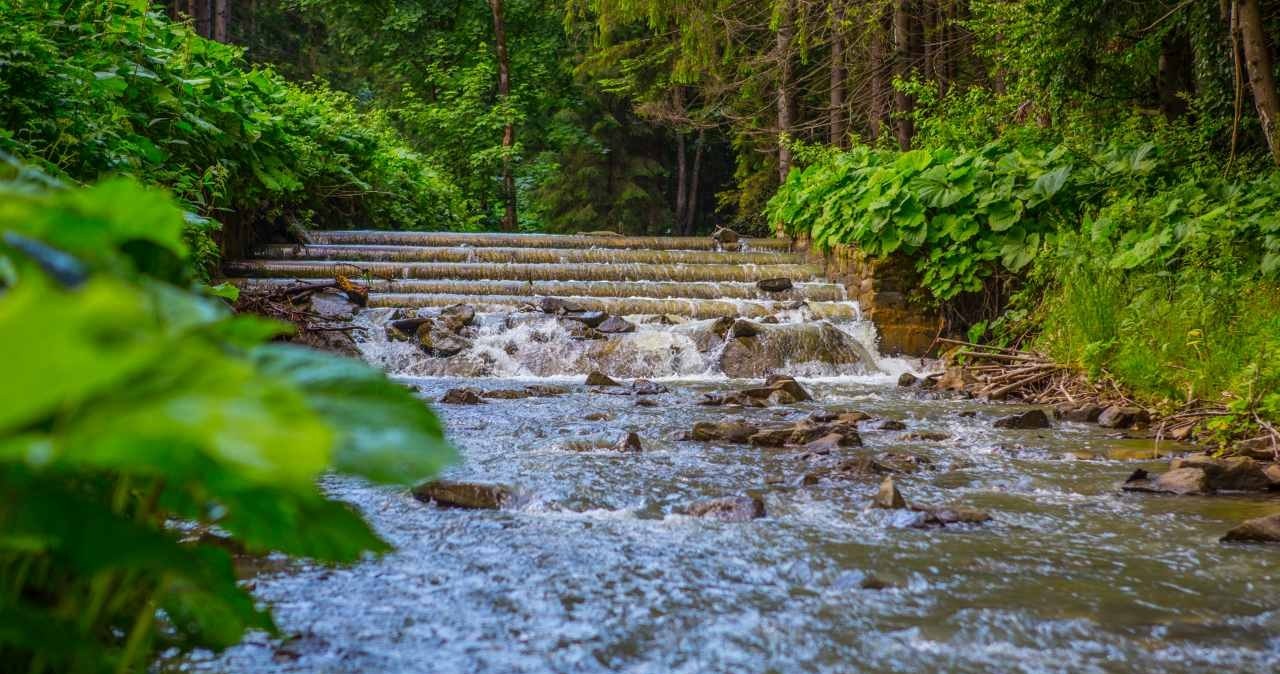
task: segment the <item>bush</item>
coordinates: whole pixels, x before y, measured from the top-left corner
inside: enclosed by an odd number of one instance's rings
[[[319,493],[315,480],[328,469],[394,484],[433,475],[451,456],[435,416],[405,389],[358,362],[266,342],[290,329],[285,324],[232,315],[223,300],[192,290],[183,215],[168,195],[118,179],[84,190],[48,190],[46,181],[0,180],[0,366],[9,395],[0,411],[0,659],[13,671],[141,671],[159,649],[225,648],[251,628],[272,629],[271,618],[236,581],[227,547],[254,554],[276,551],[326,562],[349,562],[388,548],[355,512]]]
[[[224,242],[241,245],[289,225],[332,227],[356,225],[391,228],[447,228],[467,225],[466,206],[456,189],[422,156],[409,149],[381,116],[359,114],[351,98],[317,88],[303,89],[289,84],[271,71],[246,66],[239,48],[201,39],[182,24],[174,24],[139,1],[100,0],[64,3],[22,2],[0,5],[0,130],[0,149],[41,165],[46,171],[78,181],[92,181],[109,174],[127,174],[171,189],[192,209],[230,225]]]

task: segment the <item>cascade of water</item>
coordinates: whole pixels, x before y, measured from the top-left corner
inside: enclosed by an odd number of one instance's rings
[[[561,377],[600,371],[619,377],[745,377],[779,371],[808,376],[860,375],[904,368],[877,355],[875,330],[841,285],[823,281],[820,269],[777,239],[748,240],[737,250],[722,249],[709,238],[622,237],[352,231],[314,233],[311,245],[269,245],[260,250],[261,259],[229,263],[227,269],[243,287],[274,286],[300,278],[348,277],[370,289],[369,308],[357,318],[364,331],[359,345],[366,358],[393,373],[408,376]],[[392,319],[436,316],[442,308],[457,304],[469,304],[480,313],[475,323],[458,332],[466,348],[446,356],[419,347],[416,336],[387,331]],[[558,298],[580,311],[623,317],[634,326],[606,335],[585,327],[574,318],[543,313],[538,306],[545,298]]]

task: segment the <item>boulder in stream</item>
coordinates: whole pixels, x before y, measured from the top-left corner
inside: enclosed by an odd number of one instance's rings
[[[724,522],[746,522],[766,516],[765,505],[759,497],[737,496],[706,500],[695,503],[689,506],[687,512],[688,516],[720,520]]]
[[[788,369],[794,365],[814,363],[851,373],[866,371],[874,361],[864,346],[827,321],[771,325],[740,319],[733,324],[730,336],[719,357],[719,367],[728,377],[741,378],[762,377],[770,373]]]
[[[688,435],[688,439],[700,442],[711,442],[722,441],[734,444],[746,444],[752,435],[758,432],[758,428],[742,421],[725,421],[721,422],[696,422]]]
[[[617,381],[598,371],[593,371],[586,376],[585,384],[588,386],[607,387],[616,387],[621,385]]]
[[[1036,409],[1004,417],[995,421],[992,427],[1003,429],[1043,429],[1051,427],[1048,416],[1043,410]]]
[[[544,297],[539,300],[538,305],[539,309],[545,313],[557,315],[561,315],[572,312],[580,312],[584,309],[579,305],[571,301],[555,297]]]
[[[1100,413],[1097,422],[1101,427],[1124,429],[1148,422],[1150,417],[1146,411],[1138,407],[1130,406],[1112,405]]]
[[[913,374],[909,372],[903,372],[899,378],[897,384],[900,387],[906,388],[915,386],[919,383],[919,379]]]
[[[445,358],[449,358],[469,349],[471,345],[470,341],[437,325],[433,320],[419,325],[416,335],[419,346],[430,356]]]
[[[638,434],[634,432],[629,432],[618,441],[613,447],[615,451],[631,453],[640,452],[643,450],[642,442]]]
[[[608,320],[609,315],[601,311],[579,311],[560,314],[563,319],[579,322],[591,328],[597,329]]]
[[[629,321],[623,318],[615,316],[610,316],[594,328],[603,334],[617,334],[632,333],[637,330],[637,326]]]
[[[882,482],[875,497],[872,502],[875,507],[885,509],[903,509],[907,507],[906,501],[898,489],[891,476],[885,478]]]
[[[790,278],[781,277],[777,278],[764,279],[757,282],[757,288],[765,292],[773,293],[784,292],[792,289],[795,286]]]
[[[945,526],[955,524],[979,524],[988,522],[992,520],[991,516],[983,510],[964,506],[912,506],[912,510],[923,513],[924,517],[913,526],[917,528],[924,528],[932,526]]]
[[[494,510],[499,509],[515,501],[515,492],[510,488],[502,485],[436,480],[421,484],[411,491],[416,500],[434,504],[442,508],[459,509],[481,509]]]
[[[476,311],[473,306],[465,304],[455,304],[441,310],[439,316],[440,321],[449,331],[456,332],[462,328],[472,324],[476,315]]]
[[[1224,542],[1273,543],[1280,543],[1280,513],[1248,520],[1229,530],[1220,540]]]
[[[1129,478],[1122,487],[1123,491],[1144,493],[1186,495],[1202,495],[1210,492],[1208,477],[1203,469],[1191,467],[1182,467],[1161,474],[1152,479],[1148,476],[1144,477],[1136,473]]]
[[[441,403],[446,404],[473,405],[485,402],[480,392],[472,388],[457,388],[448,390],[440,400]]]
[[[1093,423],[1097,422],[1105,408],[1098,405],[1092,404],[1084,404],[1082,405],[1076,405],[1059,407],[1056,411],[1056,415],[1060,420],[1068,422],[1087,423]]]
[[[633,393],[638,396],[657,395],[669,392],[668,387],[653,381],[645,379],[637,379],[632,382],[631,388]]]
[[[1184,457],[1173,459],[1170,464],[1171,470],[1183,468],[1196,468],[1204,471],[1208,489],[1215,491],[1263,491],[1271,488],[1272,481],[1266,472],[1266,466],[1248,457],[1237,457],[1219,458],[1204,454],[1191,454]]]
[[[738,244],[740,238],[738,233],[734,230],[723,227],[719,227],[713,232],[712,237],[716,242],[722,246],[733,244]]]

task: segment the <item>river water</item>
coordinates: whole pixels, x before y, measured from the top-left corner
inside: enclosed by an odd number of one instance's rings
[[[450,388],[509,389],[536,382],[564,385],[568,395],[436,407],[463,459],[447,477],[514,486],[524,498],[503,511],[447,511],[415,501],[405,489],[376,488],[353,479],[328,478],[324,488],[358,507],[397,551],[344,569],[301,564],[250,580],[256,595],[272,607],[287,639],[255,635],[227,653],[194,658],[186,669],[221,672],[726,672],[1280,672],[1280,549],[1219,544],[1216,539],[1236,522],[1280,509],[1277,499],[1122,496],[1118,486],[1135,467],[1161,467],[1153,441],[1115,438],[1093,425],[1058,423],[1049,431],[996,430],[992,420],[1020,409],[896,387],[897,374],[922,364],[876,358],[858,371],[796,367],[815,401],[779,408],[741,410],[698,406],[700,394],[748,387],[752,382],[721,377],[675,328],[649,329],[625,338],[635,352],[609,361],[625,375],[658,377],[670,390],[646,408],[634,397],[592,392],[582,385],[582,348],[535,336],[541,327],[490,321],[472,355],[485,376],[457,377],[438,359],[423,359],[406,346],[377,342],[366,346],[367,356],[435,400]],[[975,506],[992,514],[992,523],[917,530],[912,512],[868,509],[875,481],[801,483],[809,465],[799,452],[679,440],[695,422],[741,418],[762,423],[799,419],[819,409],[859,411],[904,422],[906,431],[860,426],[865,447],[845,450],[851,455],[912,454],[928,468],[896,478],[908,502]],[[691,501],[740,494],[761,496],[768,515],[747,524],[698,519],[679,514]],[[642,437],[643,453],[581,450],[596,441],[608,445],[632,430]],[[850,320],[840,327],[871,347],[867,326]],[[909,432],[945,433],[947,440],[912,440]]]

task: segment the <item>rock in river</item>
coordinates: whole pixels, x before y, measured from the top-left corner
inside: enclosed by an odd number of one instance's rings
[[[882,482],[876,495],[873,500],[873,506],[884,509],[902,509],[907,507],[906,501],[895,484],[892,477],[886,477]]]
[[[713,499],[694,503],[688,509],[687,514],[694,517],[709,518],[727,522],[745,522],[766,516],[763,500],[755,497],[739,496]]]
[[[412,490],[413,496],[420,501],[431,503],[443,508],[468,509],[500,509],[514,500],[516,494],[511,488],[500,485],[437,480],[421,484]]]
[[[847,334],[827,321],[771,325],[739,319],[734,325],[719,359],[720,368],[728,377],[739,378],[762,377],[772,372],[790,369],[792,365],[815,363],[822,364],[850,374],[866,371],[874,362],[866,348]]]
[[[755,427],[739,421],[728,421],[724,422],[699,422],[694,425],[688,437],[691,441],[708,442],[723,441],[735,444],[744,444],[748,442],[749,438],[759,430]]]
[[[1280,513],[1248,520],[1228,531],[1220,540],[1224,542],[1247,542],[1280,543]]]
[[[1047,415],[1044,411],[1036,409],[1021,413],[1012,415],[999,419],[993,423],[994,428],[1011,429],[1040,429],[1049,428],[1051,424]]]
[[[604,374],[597,371],[593,371],[586,376],[585,384],[589,386],[612,387],[621,386],[618,382]]]
[[[1145,411],[1138,407],[1114,405],[1103,410],[1097,419],[1099,425],[1106,428],[1129,428],[1140,423],[1145,423],[1149,420],[1149,416]]]
[[[609,334],[633,333],[637,330],[637,326],[629,321],[623,318],[615,316],[610,316],[594,328],[602,333]]]
[[[790,290],[794,287],[793,283],[790,278],[776,278],[764,279],[757,282],[757,287],[762,291],[771,293],[784,292]]]
[[[485,402],[480,392],[471,388],[458,388],[448,390],[439,402],[446,404],[452,404],[473,405]]]
[[[613,447],[615,451],[632,453],[637,452],[641,452],[643,448],[641,440],[637,433],[630,432],[619,440]]]

